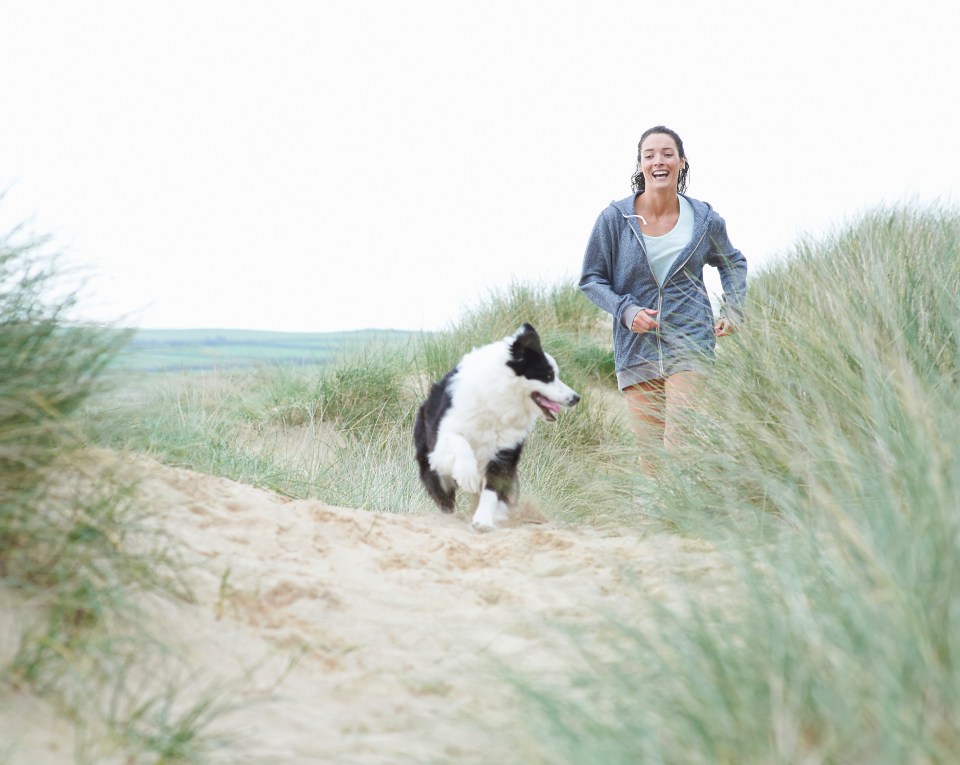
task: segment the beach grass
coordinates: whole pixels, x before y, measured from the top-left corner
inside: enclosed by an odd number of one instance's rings
[[[650,598],[642,621],[621,613],[607,615],[606,640],[576,625],[556,624],[544,632],[545,645],[564,651],[569,672],[547,677],[505,673],[524,701],[517,762],[613,765],[617,763],[951,763],[960,749],[960,274],[960,216],[948,209],[876,208],[818,240],[804,239],[776,265],[752,276],[747,317],[736,336],[723,341],[697,405],[684,424],[685,444],[663,457],[666,468],[654,481],[636,474],[634,446],[615,393],[606,323],[572,286],[514,285],[465,315],[449,332],[428,334],[388,348],[370,347],[319,370],[270,367],[229,379],[225,395],[183,403],[211,385],[177,384],[177,407],[158,401],[155,420],[163,423],[173,408],[196,425],[113,446],[148,450],[163,459],[335,504],[392,512],[433,512],[417,481],[412,461],[411,418],[428,387],[470,347],[513,332],[522,320],[534,322],[570,384],[585,394],[581,405],[531,435],[522,468],[522,493],[553,521],[604,525],[649,524],[714,544],[733,583],[713,591],[694,588],[681,609]]]
[[[0,438],[34,451],[9,468],[17,487],[28,487],[76,439],[329,504],[393,513],[435,512],[418,481],[413,459],[412,416],[434,382],[465,352],[532,322],[583,402],[552,425],[537,424],[521,464],[521,494],[552,522],[679,535],[709,544],[716,581],[680,582],[681,603],[665,602],[645,590],[642,567],[622,580],[641,611],[599,614],[603,627],[555,622],[537,627],[544,650],[563,655],[565,671],[538,675],[503,666],[503,679],[523,702],[512,729],[490,733],[516,736],[516,763],[847,764],[953,763],[960,745],[960,214],[950,208],[901,206],[869,210],[820,239],[803,239],[777,263],[751,276],[749,302],[739,333],[722,341],[696,406],[683,423],[684,443],[662,458],[664,469],[654,480],[636,473],[636,450],[615,385],[608,321],[571,285],[511,285],[470,310],[449,331],[374,339],[318,366],[265,363],[243,369],[123,376],[108,396],[87,390],[64,398],[78,417],[29,418],[43,425],[34,433],[18,419]],[[39,623],[18,659],[17,675],[41,689],[57,665],[38,647],[60,644],[59,654],[105,656],[95,628],[140,578],[121,566],[114,586],[70,576],[63,609],[48,595],[50,617]],[[103,545],[129,528],[121,490],[58,532],[71,545]],[[218,709],[216,695],[183,719],[198,722],[185,737],[167,719],[164,752],[197,740],[188,755],[202,761],[208,712]],[[37,541],[5,516],[6,534],[26,553],[50,547]],[[164,710],[164,696],[130,709],[127,739],[147,740],[134,710]],[[38,573],[25,568],[15,586],[50,587]],[[105,531],[88,521],[120,515]],[[57,412],[58,406],[34,405],[33,413]]]
[[[434,508],[420,485],[413,458],[412,421],[432,382],[446,374],[470,348],[513,333],[525,320],[540,324],[544,348],[558,359],[565,381],[577,390],[608,387],[613,379],[612,355],[600,313],[571,285],[511,285],[471,311],[447,332],[417,334],[407,338],[381,337],[358,343],[327,364],[311,367],[270,363],[234,370],[141,377],[126,397],[111,396],[89,421],[93,439],[109,447],[146,452],[166,462],[224,476],[300,498],[319,498],[336,505],[391,512],[419,512]],[[622,479],[632,466],[628,431],[618,407],[610,407],[608,396],[587,397],[554,425],[539,424],[526,447],[521,479],[524,495],[555,519],[572,520],[620,516],[628,492]],[[589,449],[591,460],[579,459]]]
[[[537,724],[537,749],[527,762],[560,763],[869,763],[950,763],[960,751],[960,263],[960,215],[937,207],[930,209],[881,208],[870,212],[819,241],[802,241],[784,261],[752,278],[748,318],[732,342],[726,342],[687,429],[686,446],[674,455],[651,495],[658,516],[680,532],[709,539],[721,549],[738,583],[730,597],[715,598],[692,592],[683,610],[649,604],[656,617],[637,625],[611,615],[617,649],[586,640],[572,640],[568,666],[579,668],[558,685],[527,677],[521,684]]]
[[[6,714],[24,692],[45,699],[73,729],[76,762],[200,762],[186,754],[217,743],[206,733],[217,709],[179,720],[175,738],[192,748],[172,749],[164,718],[142,712],[170,699],[202,706],[213,692],[194,683],[185,702],[184,686],[171,681],[158,688],[154,677],[170,677],[170,668],[180,662],[171,648],[145,626],[144,599],[189,600],[189,574],[158,522],[133,499],[131,483],[100,463],[83,436],[77,415],[92,398],[107,394],[105,372],[129,336],[119,328],[79,323],[70,318],[81,297],[75,274],[64,268],[49,240],[18,227],[0,238],[0,601],[0,702]],[[2,731],[1,762],[17,753],[19,732],[15,716],[4,716],[15,728]],[[153,677],[143,668],[149,664],[162,670]],[[124,733],[134,727],[143,735],[135,738]]]

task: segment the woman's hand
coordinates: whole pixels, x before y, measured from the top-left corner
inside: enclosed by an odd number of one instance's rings
[[[734,324],[728,318],[719,318],[714,326],[714,334],[718,337],[728,336],[734,334],[735,330]]]
[[[658,314],[658,310],[646,308],[641,308],[639,312],[634,316],[631,326],[631,331],[638,333],[644,333],[655,329],[659,326],[654,317]]]

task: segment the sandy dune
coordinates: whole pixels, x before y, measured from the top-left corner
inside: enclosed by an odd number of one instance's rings
[[[716,557],[703,543],[637,529],[599,529],[538,522],[534,514],[490,535],[471,532],[465,515],[388,515],[328,506],[318,501],[295,501],[245,485],[137,458],[125,467],[140,476],[139,495],[182,544],[197,602],[193,604],[159,604],[152,610],[165,636],[180,644],[192,664],[198,688],[218,680],[227,683],[224,698],[238,707],[219,717],[214,730],[243,741],[239,748],[251,763],[444,763],[535,762],[536,741],[526,737],[511,687],[503,682],[504,667],[551,674],[562,667],[563,657],[548,647],[557,622],[588,626],[611,613],[635,616],[653,599],[679,603],[685,588],[713,576]],[[63,723],[51,723],[25,701],[20,711],[0,711],[0,727],[19,730],[17,765],[71,762]]]

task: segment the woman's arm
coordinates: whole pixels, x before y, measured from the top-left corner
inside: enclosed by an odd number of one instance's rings
[[[712,251],[704,262],[717,268],[723,289],[722,301],[720,314],[722,319],[735,324],[741,321],[745,302],[747,286],[747,261],[741,252],[732,245],[728,236],[724,219],[717,214],[711,230]]]
[[[618,235],[612,218],[605,210],[599,216],[592,230],[583,259],[579,288],[593,303],[616,318],[618,322],[628,327],[639,310],[631,295],[621,295],[616,292],[612,284],[612,277],[618,246]]]

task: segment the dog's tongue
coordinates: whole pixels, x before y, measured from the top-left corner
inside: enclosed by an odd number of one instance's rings
[[[539,401],[543,407],[555,413],[559,412],[561,408],[560,404],[549,399],[541,395],[539,397]]]

